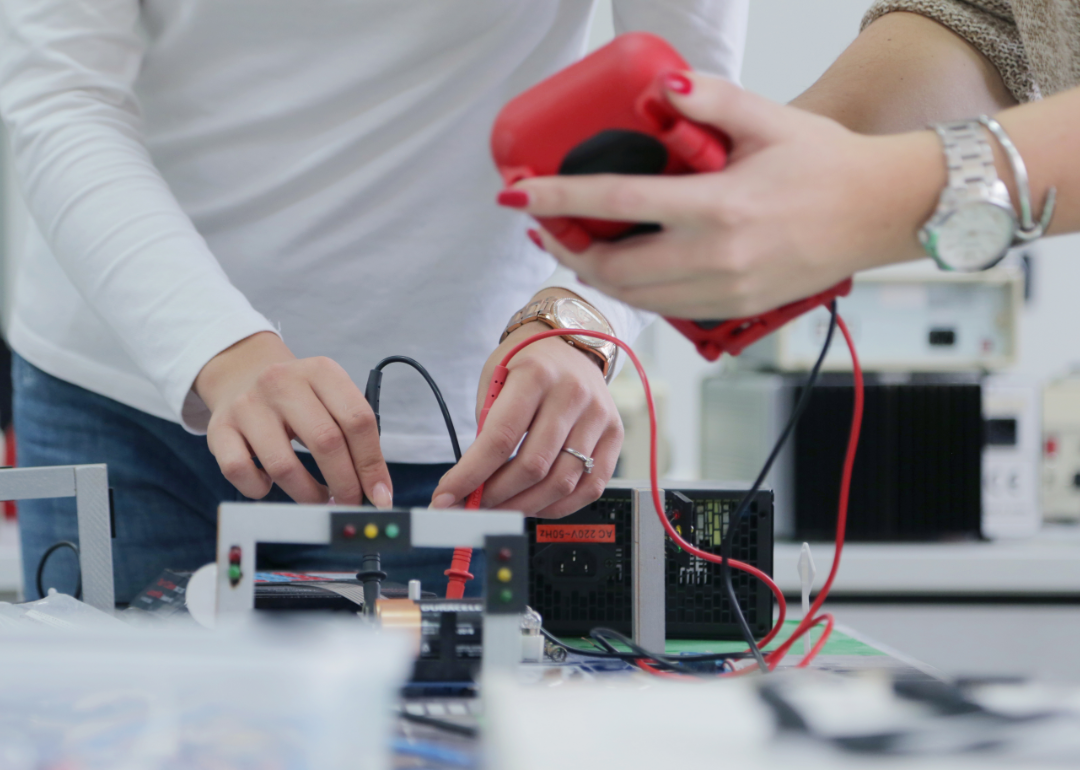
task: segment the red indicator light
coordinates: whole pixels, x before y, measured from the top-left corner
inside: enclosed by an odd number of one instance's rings
[[[345,524],[342,530],[342,536],[347,539],[351,539],[356,536],[357,532],[355,525],[351,524]]]
[[[232,546],[229,551],[228,559],[230,564],[239,564],[241,561],[241,548],[238,546]]]
[[[512,557],[512,551],[508,548],[504,547],[499,549],[497,553],[497,560],[501,562],[508,562]]]

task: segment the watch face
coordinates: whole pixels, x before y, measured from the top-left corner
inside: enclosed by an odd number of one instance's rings
[[[1011,211],[1001,206],[982,201],[962,205],[950,214],[946,220],[936,227],[935,251],[939,260],[951,269],[963,271],[979,270],[990,266],[1002,257],[1011,244],[1015,233],[1015,218]]]
[[[572,329],[578,329],[601,332],[610,335],[613,331],[607,322],[584,303],[571,299],[562,299],[557,302],[554,309],[563,328]],[[598,338],[582,336],[575,338],[591,347],[599,347],[610,344],[604,340]]]

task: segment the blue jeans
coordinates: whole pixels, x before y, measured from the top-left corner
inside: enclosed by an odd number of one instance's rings
[[[127,603],[165,568],[191,571],[215,559],[217,507],[223,502],[247,500],[222,475],[204,437],[190,434],[179,425],[142,412],[49,375],[16,355],[13,360],[14,418],[20,467],[105,463],[114,497],[116,538],[112,542],[117,603]],[[60,540],[78,541],[74,498],[26,500],[18,503],[25,598],[38,598],[34,577],[41,557],[50,544]],[[441,573],[450,566],[450,549],[416,549],[408,554],[383,556],[390,581],[403,583],[412,578],[421,579],[424,589],[444,594],[447,579]],[[451,465],[389,463],[396,507],[426,506],[439,479]],[[273,569],[358,568],[360,562],[309,547],[267,546],[259,550],[260,567]],[[43,573],[43,587],[72,593],[76,582],[76,561],[67,549],[52,554]],[[473,573],[479,576],[467,586],[475,596],[483,566],[482,553],[475,553]],[[320,482],[324,480],[311,456],[301,452],[300,459]],[[275,485],[265,501],[289,502],[288,496]]]

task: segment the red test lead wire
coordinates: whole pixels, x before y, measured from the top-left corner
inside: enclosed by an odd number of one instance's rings
[[[469,571],[472,553],[472,548],[455,548],[453,554],[451,568],[443,573],[449,578],[446,595],[447,599],[463,599],[465,583],[474,577]],[[495,367],[478,421],[478,437],[482,430],[488,413],[505,384],[509,370],[504,364]],[[480,507],[484,485],[482,484],[469,495],[464,508],[477,511]]]
[[[635,367],[644,388],[650,419],[650,471],[654,505],[667,535],[678,545],[692,555],[712,563],[722,563],[722,557],[696,548],[683,539],[663,513],[665,509],[660,500],[658,490],[657,451],[657,429],[655,408],[648,379],[640,360],[628,345],[614,336],[594,331],[567,329],[552,329],[523,340],[508,352],[497,367],[480,416],[480,429],[495,399],[505,383],[508,372],[507,366],[516,354],[529,345],[539,340],[551,337],[575,335],[595,337],[614,343],[626,353]],[[764,645],[773,639],[782,627],[786,616],[786,601],[781,591],[768,575],[750,564],[733,559],[729,561],[732,568],[747,572],[765,583],[776,598],[779,610],[778,622],[760,644]],[[466,506],[478,508],[483,489],[483,484],[469,496]]]
[[[844,337],[852,361],[854,386],[854,403],[849,438],[843,466],[840,489],[833,563],[825,583],[813,601],[807,613],[788,640],[766,656],[771,669],[775,669],[797,639],[822,620],[817,614],[824,602],[833,584],[838,571],[844,546],[852,472],[860,433],[864,406],[864,384],[863,375],[851,334],[843,319],[837,316],[838,325]],[[833,625],[831,621],[827,623],[821,639],[799,665],[807,664],[815,657],[831,632]]]
[[[841,317],[837,315],[837,323],[844,337],[852,360],[854,384],[854,404],[851,426],[841,479],[834,559],[828,578],[812,604],[809,611],[788,639],[765,657],[771,671],[775,669],[795,642],[816,625],[826,623],[821,637],[798,665],[804,668],[823,648],[834,626],[834,618],[828,614],[817,615],[827,596],[837,573],[844,544],[852,471],[860,433],[864,402],[864,385],[862,372],[850,331]],[[586,330],[553,329],[527,338],[509,351],[495,371],[478,423],[478,435],[491,407],[505,383],[508,372],[507,365],[518,352],[533,342],[550,337],[574,335],[589,336],[612,342],[625,351],[637,371],[645,393],[650,425],[650,479],[654,508],[667,535],[687,553],[712,563],[723,564],[722,556],[700,550],[684,540],[664,514],[665,509],[659,494],[656,412],[649,383],[643,367],[633,350],[624,342],[610,335]],[[778,604],[778,618],[772,629],[758,644],[763,648],[782,630],[786,615],[786,600],[775,582],[765,573],[749,564],[732,559],[728,561],[732,568],[744,571],[762,580],[774,595]],[[468,497],[466,508],[479,509],[483,489],[483,484]],[[459,552],[467,552],[463,569],[456,574],[466,574],[472,549],[455,549],[455,565]],[[756,669],[740,669],[737,674],[747,673]],[[452,596],[448,587],[447,598],[461,598]],[[445,574],[456,572],[454,567]]]

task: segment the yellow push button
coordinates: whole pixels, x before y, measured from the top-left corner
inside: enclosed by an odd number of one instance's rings
[[[512,577],[512,573],[510,569],[506,567],[502,567],[497,571],[496,576],[498,581],[506,583],[511,581]]]
[[[364,528],[364,535],[369,539],[375,539],[379,533],[379,529],[377,525],[373,523],[368,523]]]

